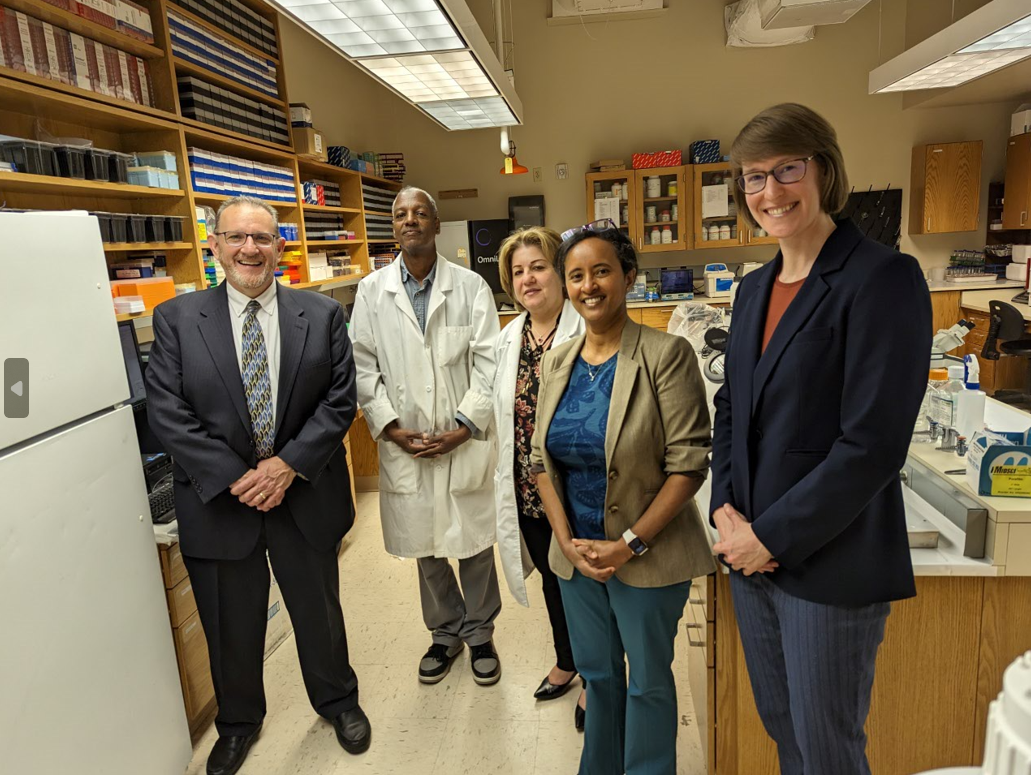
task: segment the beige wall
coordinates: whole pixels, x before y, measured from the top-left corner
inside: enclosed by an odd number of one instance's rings
[[[815,39],[807,44],[769,49],[728,49],[725,44],[722,0],[675,0],[660,18],[580,25],[547,26],[547,0],[513,0],[516,86],[525,108],[525,125],[514,130],[520,163],[544,169],[544,183],[535,184],[531,175],[504,177],[497,173],[503,162],[497,130],[448,133],[289,24],[284,24],[284,47],[291,101],[307,100],[328,138],[362,149],[405,152],[409,182],[429,189],[478,188],[478,199],[440,202],[443,220],[505,217],[509,195],[544,194],[550,226],[560,229],[585,221],[583,173],[594,158],[629,158],[632,152],[686,147],[694,139],[719,138],[727,150],[738,129],[760,109],[784,100],[803,102],[823,113],[837,128],[854,188],[909,187],[911,147],[917,143],[983,139],[982,230],[973,233],[910,238],[906,232],[908,196],[904,202],[903,249],[917,255],[925,266],[946,265],[951,249],[983,246],[988,180],[1002,180],[1010,104],[903,111],[901,95],[868,96],[868,71],[904,50],[906,35],[906,5],[900,0],[875,0],[846,24],[818,28]],[[770,247],[652,255],[647,266],[764,260],[772,255]],[[570,179],[556,180],[554,167],[559,161],[569,164]]]

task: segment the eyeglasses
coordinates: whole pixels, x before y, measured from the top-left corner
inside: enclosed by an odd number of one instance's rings
[[[581,232],[597,232],[609,230],[618,230],[617,225],[609,218],[596,220],[578,227],[566,230],[561,235],[562,242]]]
[[[772,175],[780,184],[794,184],[805,178],[808,162],[815,158],[815,154],[808,157],[787,161],[768,171],[754,171],[738,176],[736,180],[738,186],[745,194],[754,194],[762,192],[766,185],[768,177]]]
[[[250,233],[231,231],[229,232],[216,232],[216,235],[222,236],[227,244],[234,247],[241,247],[245,245],[248,237],[252,238],[255,245],[260,248],[271,248],[276,242],[277,236],[268,232]]]

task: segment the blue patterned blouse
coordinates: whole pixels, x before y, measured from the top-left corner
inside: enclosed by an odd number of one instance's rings
[[[590,366],[581,357],[575,362],[568,385],[549,428],[546,446],[563,479],[567,513],[570,518],[573,538],[606,540],[604,524],[604,507],[607,484],[607,468],[605,456],[605,439],[612,391],[618,354],[598,366]]]

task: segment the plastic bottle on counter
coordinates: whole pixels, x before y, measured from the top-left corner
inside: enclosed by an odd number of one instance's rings
[[[921,404],[912,439],[912,443],[928,443],[933,440],[930,434],[932,415],[931,397],[947,382],[948,374],[946,369],[929,369],[928,384]]]
[[[967,355],[964,359],[966,366],[966,376],[965,389],[958,394],[956,413],[956,427],[960,435],[966,438],[969,444],[975,432],[984,431],[984,417],[986,402],[986,393],[979,388],[979,363],[975,355]]]
[[[931,399],[931,416],[943,429],[956,428],[956,408],[959,395],[965,390],[964,378],[965,368],[962,364],[948,366],[948,381],[938,389]]]

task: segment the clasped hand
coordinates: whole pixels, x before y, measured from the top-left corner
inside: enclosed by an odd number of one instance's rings
[[[276,455],[258,463],[256,468],[250,470],[230,487],[231,494],[237,497],[245,505],[256,508],[262,512],[267,512],[281,504],[287,490],[293,482],[296,476],[295,470]]]
[[[628,561],[633,557],[633,553],[624,540],[611,541],[607,540],[572,539],[563,549],[567,558],[582,575],[600,582],[605,582],[610,578]]]
[[[470,439],[472,434],[467,426],[460,424],[456,430],[442,432],[436,435],[432,435],[418,431],[402,428],[395,424],[383,432],[388,440],[396,444],[407,453],[416,458],[424,458],[433,459],[448,454]]]
[[[721,540],[713,546],[713,551],[718,555],[723,555],[727,562],[736,570],[740,570],[747,576],[754,574],[771,572],[779,566],[770,553],[755,535],[751,525],[731,504],[726,504],[716,510],[713,515]]]

